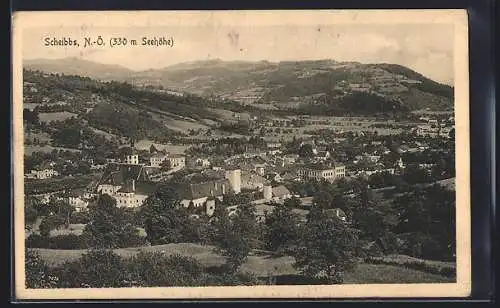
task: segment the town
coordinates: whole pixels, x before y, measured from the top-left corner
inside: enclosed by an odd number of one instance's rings
[[[239,271],[248,258],[258,258],[257,253],[278,253],[281,258],[310,259],[299,254],[301,250],[294,248],[302,233],[306,236],[318,227],[311,216],[342,223],[337,228],[349,236],[351,228],[360,231],[358,244],[367,255],[357,256],[365,266],[375,266],[386,256],[397,255],[450,262],[454,261],[454,229],[455,130],[453,112],[426,109],[393,115],[329,115],[299,114],[294,111],[275,111],[238,104],[230,105],[225,97],[204,97],[156,87],[113,82],[103,83],[86,78],[26,70],[24,86],[24,172],[26,247],[47,253],[46,260],[56,260],[50,255],[66,250],[101,248],[159,247],[184,244],[206,249],[215,245],[229,261],[233,272]],[[446,267],[444,271],[433,268],[428,279],[451,279],[455,267]],[[351,263],[351,257],[353,247],[344,247],[346,262]],[[288,268],[283,272],[297,274],[290,261],[282,261]],[[343,87],[359,94],[358,85],[348,84]],[[242,226],[220,225],[228,218]],[[344,281],[337,273],[328,278],[337,283]],[[413,270],[425,261],[408,261]],[[366,274],[350,281],[364,281]],[[414,274],[408,273],[409,280],[416,279]],[[228,238],[220,239],[223,230]],[[324,215],[314,216],[319,210]]]

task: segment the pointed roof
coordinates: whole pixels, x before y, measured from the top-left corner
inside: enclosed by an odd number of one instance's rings
[[[180,197],[183,199],[191,200],[206,197],[211,197],[222,196],[225,191],[228,192],[230,189],[229,181],[225,179],[219,179],[221,180],[206,181],[208,182],[194,184],[192,183],[184,183],[175,185],[175,188]],[[225,190],[224,192],[223,186],[225,184]]]
[[[279,197],[290,194],[290,192],[284,185],[280,185],[272,188],[272,192],[274,196]]]
[[[141,165],[126,164],[116,163],[109,163],[106,167],[99,181],[98,185],[107,184],[117,186],[122,186],[126,184],[129,180],[133,180],[137,181],[144,180],[146,175],[143,171],[143,166]]]

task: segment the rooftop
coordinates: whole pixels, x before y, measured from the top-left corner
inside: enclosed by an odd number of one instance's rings
[[[290,191],[285,186],[281,185],[272,188],[272,192],[274,196],[279,197],[290,194]]]
[[[143,166],[141,165],[126,164],[118,163],[109,163],[106,167],[99,181],[99,185],[102,184],[117,185],[124,186],[128,181],[133,179],[138,182],[146,179],[145,174],[143,171]]]
[[[213,196],[214,197],[223,195],[223,193],[229,191],[230,187],[228,180],[224,179],[215,180],[209,181],[202,183],[192,184],[194,183],[188,183],[176,184],[174,188],[175,188],[180,197],[183,199],[191,200],[200,198]],[[222,186],[225,185],[225,192]]]

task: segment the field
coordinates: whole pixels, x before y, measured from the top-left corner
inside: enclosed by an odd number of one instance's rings
[[[41,146],[25,145],[24,148],[24,154],[26,155],[30,155],[35,152],[42,152],[49,153],[53,151],[54,150],[59,150],[75,152],[81,152],[81,150],[77,149],[66,148],[60,147],[56,147],[45,145],[47,146]]]
[[[380,264],[369,264],[361,263],[353,273],[346,273],[345,282],[350,284],[363,283],[410,283],[453,282],[453,279],[447,278],[443,276],[432,274],[399,266]],[[180,244],[171,244],[147,247],[116,249],[115,252],[121,256],[127,258],[132,256],[140,251],[154,251],[161,252],[167,255],[174,254],[178,254],[194,257],[206,267],[217,266],[223,264],[225,258],[213,252],[213,247],[184,243]],[[294,259],[288,256],[280,257],[276,257],[266,254],[255,254],[248,257],[247,262],[242,266],[241,271],[247,271],[252,272],[259,277],[266,277],[270,274],[281,277],[281,285],[288,279],[295,281],[293,277],[298,277],[298,271],[293,268]],[[39,252],[40,256],[51,266],[56,266],[68,261],[75,260],[81,256],[84,250],[62,250],[40,249],[32,249]]]
[[[178,145],[162,144],[151,141],[151,140],[144,139],[135,143],[135,148],[139,150],[149,150],[152,144],[159,150],[165,150],[172,154],[183,154],[188,147],[189,149],[189,146]]]
[[[77,117],[77,114],[65,111],[65,112],[44,113],[39,113],[39,117],[40,121],[45,123],[53,121],[63,121],[70,118],[75,117]]]
[[[181,120],[174,119],[170,117],[159,114],[150,113],[150,114],[154,120],[161,122],[164,126],[172,130],[173,130],[184,133],[188,132],[188,130],[193,129],[193,130],[202,129],[207,129],[210,127],[209,126],[201,124],[201,123],[193,121]]]

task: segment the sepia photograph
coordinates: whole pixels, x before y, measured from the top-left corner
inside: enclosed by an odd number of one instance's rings
[[[12,18],[14,79],[13,126],[15,249],[15,286],[18,299],[237,298],[448,297],[470,295],[470,258],[469,126],[467,14],[461,10],[344,10],[310,11],[22,12]]]

